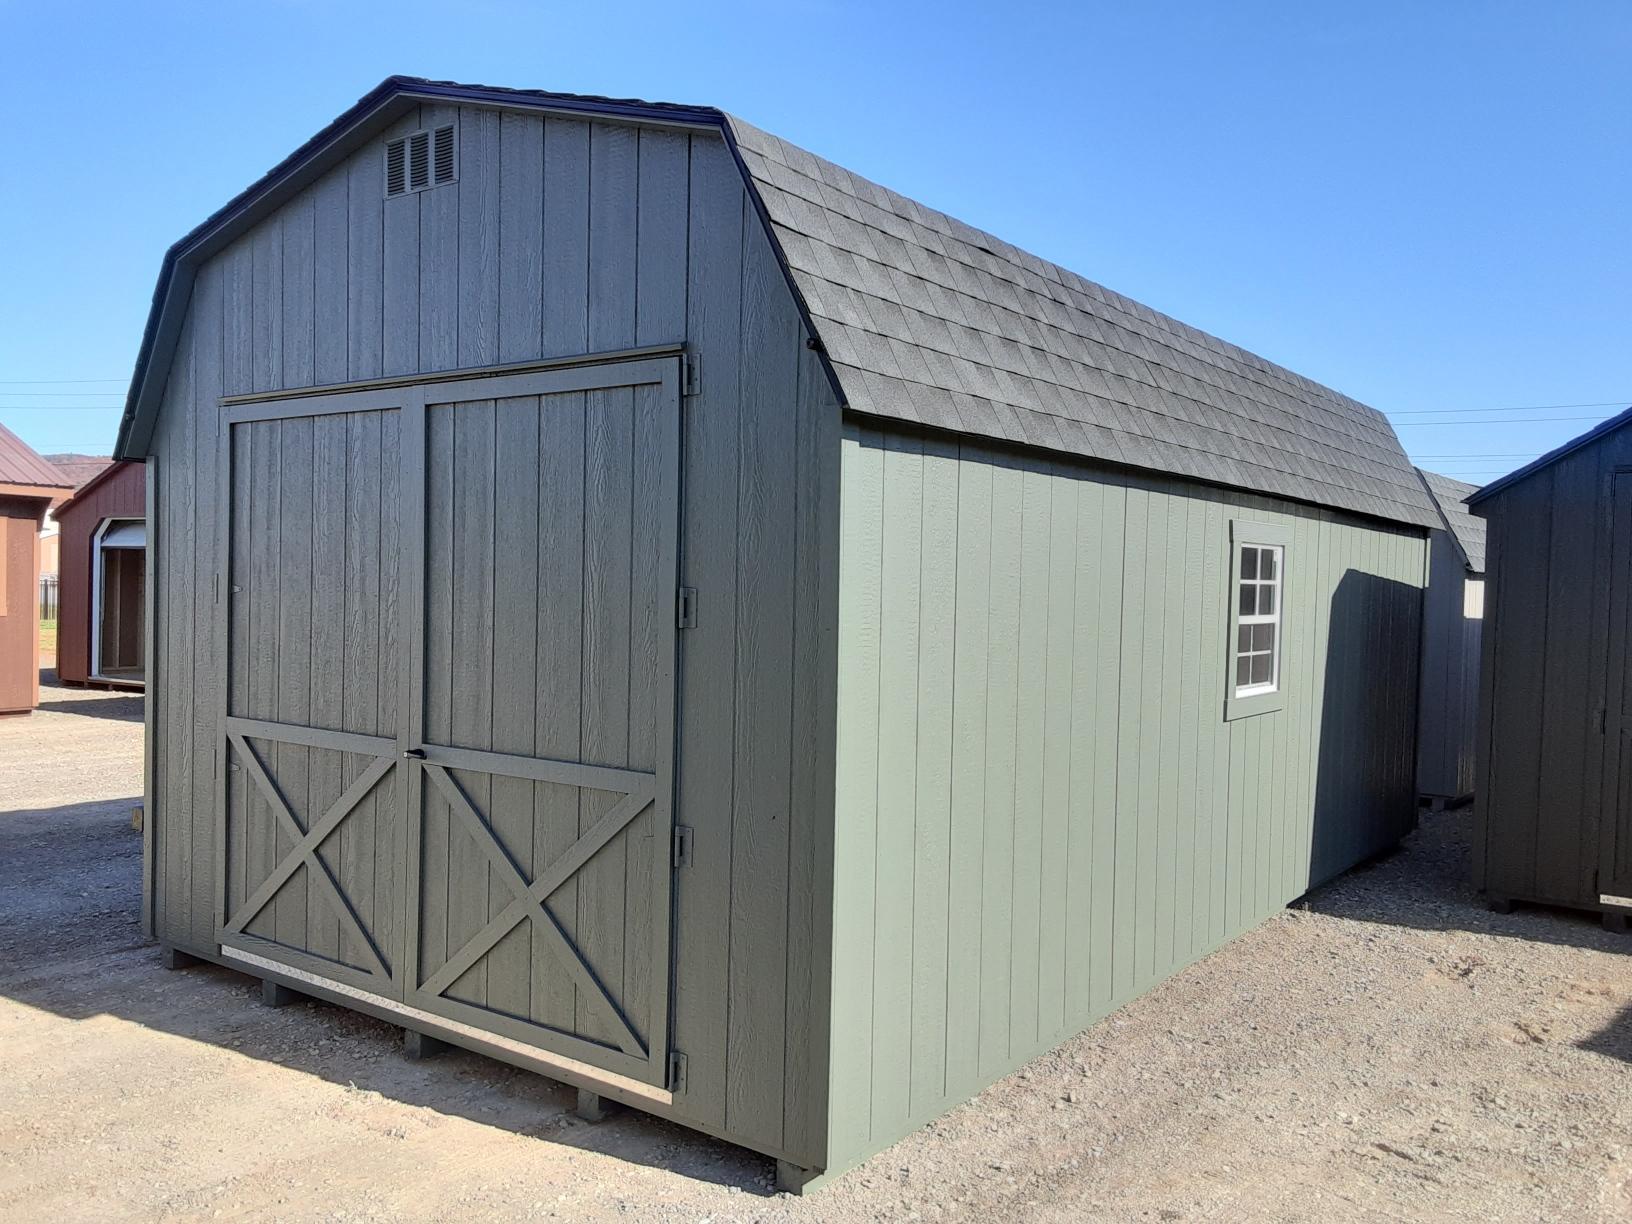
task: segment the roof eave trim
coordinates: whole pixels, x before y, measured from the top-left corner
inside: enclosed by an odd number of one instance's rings
[[[1632,407],[1596,425],[1584,433],[1512,472],[1484,486],[1463,502],[1471,509],[1523,481],[1580,449],[1632,423]]]

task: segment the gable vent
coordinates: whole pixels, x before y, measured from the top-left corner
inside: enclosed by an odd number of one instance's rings
[[[432,130],[421,130],[388,142],[385,147],[385,195],[389,197],[423,190],[455,181],[457,174],[455,127],[448,125]]]

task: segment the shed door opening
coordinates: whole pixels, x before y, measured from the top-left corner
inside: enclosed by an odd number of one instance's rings
[[[145,524],[140,520],[113,519],[99,527],[93,546],[93,582],[95,615],[93,619],[91,673],[94,678],[112,681],[138,683],[145,680],[144,648],[145,636]]]
[[[1605,768],[1602,793],[1601,862],[1598,885],[1601,898],[1622,905],[1632,904],[1632,827],[1632,472],[1618,472],[1615,477],[1612,510],[1612,530],[1609,560],[1610,574],[1609,671],[1605,701]]]
[[[224,726],[233,763],[223,807],[228,877],[222,944],[441,1019],[660,1088],[667,1081],[680,406],[679,360],[665,358],[346,393],[233,408],[229,707]]]

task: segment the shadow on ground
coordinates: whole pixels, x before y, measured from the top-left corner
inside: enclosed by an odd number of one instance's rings
[[[85,717],[130,722],[142,722],[144,697],[141,692],[88,687],[69,687],[61,684],[54,668],[42,668],[40,674],[41,700],[36,707],[38,711],[66,713]]]
[[[1632,954],[1632,936],[1605,931],[1597,914],[1550,907],[1516,904],[1512,914],[1500,915],[1486,909],[1482,896],[1472,887],[1468,868],[1473,816],[1471,807],[1463,807],[1435,813],[1422,812],[1419,826],[1397,849],[1359,866],[1306,895],[1294,907],[1357,921],[1388,924],[1429,931],[1459,930],[1612,953]]]
[[[140,934],[141,835],[129,823],[134,797],[116,800],[0,814],[0,997],[77,1022],[107,1016],[327,1080],[331,1083],[564,1146],[594,1152],[756,1194],[770,1194],[773,1170],[768,1159],[635,1111],[620,1109],[600,1124],[583,1124],[570,1114],[576,1094],[559,1083],[459,1050],[419,1063],[404,1057],[400,1029],[344,1009],[309,999],[277,1011],[262,1006],[257,979],[206,963],[178,972],[161,966],[159,948]]]

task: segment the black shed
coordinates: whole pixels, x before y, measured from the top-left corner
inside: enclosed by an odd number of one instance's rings
[[[1486,609],[1481,686],[1474,878],[1493,908],[1505,911],[1516,899],[1600,910],[1608,927],[1625,930],[1632,915],[1632,614],[1632,415],[1631,409],[1472,495],[1467,504],[1488,524]]]

